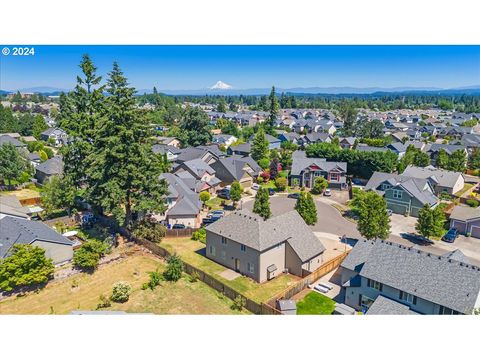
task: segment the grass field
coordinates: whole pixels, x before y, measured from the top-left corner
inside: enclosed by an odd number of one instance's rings
[[[164,270],[164,263],[154,258],[137,255],[133,255],[122,261],[102,266],[93,275],[83,274],[75,275],[64,280],[52,282],[37,293],[32,293],[25,296],[0,301],[0,314],[67,314],[73,310],[95,310],[98,303],[100,295],[110,296],[113,283],[120,281],[126,281],[130,283],[133,289],[128,302],[121,304],[112,303],[111,307],[104,310],[120,310],[130,312],[143,312],[159,314],[234,314],[249,313],[245,310],[241,312],[230,309],[233,302],[201,282],[190,282],[187,275],[176,283],[163,282],[154,290],[141,290],[141,285],[149,279],[147,272],[157,269]]]
[[[223,210],[224,207],[222,205],[223,202],[225,205],[231,205],[233,201],[220,198],[218,196],[210,199],[204,204],[209,207],[210,210]]]
[[[233,280],[227,280],[219,274],[226,270],[225,267],[210,260],[203,255],[205,247],[203,243],[186,238],[170,238],[168,239],[163,239],[161,245],[171,252],[176,252],[183,259],[190,264],[199,268],[241,293],[255,301],[260,302],[266,301],[286,288],[299,279],[290,274],[282,275],[266,283],[260,284],[245,276],[241,276]]]
[[[314,291],[312,291],[304,297],[305,298],[297,303],[297,315],[331,315],[335,308],[335,301],[325,296]]]

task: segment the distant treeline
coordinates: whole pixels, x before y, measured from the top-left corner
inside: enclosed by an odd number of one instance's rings
[[[480,95],[453,94],[449,95],[437,95],[429,93],[412,93],[404,94],[400,93],[390,94],[338,94],[334,95],[324,94],[290,94],[282,93],[278,96],[280,108],[284,109],[288,108],[335,109],[347,103],[356,108],[362,108],[383,111],[402,109],[428,109],[435,107],[445,110],[452,110],[469,113],[480,112]],[[156,93],[137,96],[140,104],[161,102],[165,103],[169,102],[178,104],[185,102],[220,105],[222,109],[225,103],[228,109],[234,110],[240,105],[247,106],[253,110],[269,111],[268,95],[231,95],[227,96],[215,95],[194,96],[188,95],[177,95],[173,96]]]

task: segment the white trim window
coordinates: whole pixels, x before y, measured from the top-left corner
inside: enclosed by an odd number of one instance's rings
[[[369,279],[367,279],[367,286],[370,288],[377,289],[375,290],[382,291],[383,289],[383,284],[377,281]]]
[[[381,189],[384,190],[386,190],[392,187],[390,184],[385,184],[385,183],[381,185]]]
[[[339,181],[340,177],[341,176],[337,173],[330,173],[330,180],[335,181]]]
[[[216,250],[214,246],[210,245],[210,246],[209,250],[211,255],[215,256],[216,254]]]
[[[241,244],[241,246],[240,250],[245,253],[246,251],[246,245]]]
[[[402,199],[403,190],[402,192],[402,190],[394,189],[393,192],[393,198],[396,199]]]
[[[247,268],[248,272],[249,272],[253,274],[254,274],[254,264],[250,263],[247,263]]]
[[[416,304],[416,296],[407,292],[401,291],[400,292],[400,299],[410,304]]]

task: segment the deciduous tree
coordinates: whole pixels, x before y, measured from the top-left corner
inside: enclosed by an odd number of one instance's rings
[[[390,232],[390,219],[388,215],[386,202],[383,197],[372,191],[363,193],[358,199],[355,204],[356,211],[358,215],[358,219],[357,228],[361,235],[369,240],[374,239],[386,239]]]

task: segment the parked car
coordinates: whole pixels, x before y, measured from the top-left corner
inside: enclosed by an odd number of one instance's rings
[[[254,183],[253,185],[252,183],[251,189],[257,191],[260,187],[260,185],[256,183]]]
[[[216,210],[209,212],[207,216],[218,216],[222,217],[225,216],[225,212],[222,210]]]
[[[172,229],[186,229],[186,226],[183,224],[174,224],[172,227]]]
[[[208,216],[203,219],[202,224],[203,226],[208,225],[213,223],[222,218],[224,216],[216,215],[211,215],[213,216]]]
[[[230,190],[228,189],[223,189],[218,192],[218,197],[222,198],[223,199],[230,200]]]
[[[298,199],[300,197],[300,193],[291,193],[286,197],[294,199]]]
[[[328,197],[331,196],[331,189],[327,188],[326,190],[325,188],[323,195]]]
[[[458,236],[458,233],[456,229],[454,228],[450,228],[447,233],[442,237],[442,240],[449,243],[453,243]]]
[[[268,191],[269,191],[269,195],[271,196],[275,194],[275,192],[273,188],[269,188]]]

